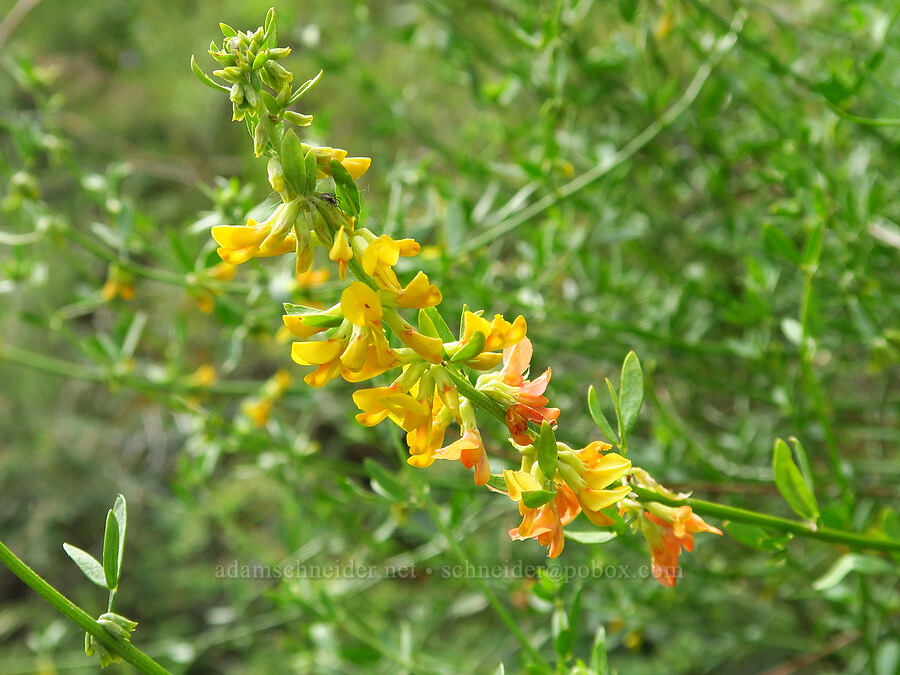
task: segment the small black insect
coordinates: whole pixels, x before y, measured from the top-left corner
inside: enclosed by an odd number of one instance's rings
[[[332,193],[322,192],[319,197],[333,206],[338,206],[338,200],[336,196]]]

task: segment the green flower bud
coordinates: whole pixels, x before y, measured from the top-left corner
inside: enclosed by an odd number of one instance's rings
[[[299,126],[307,126],[311,124],[313,120],[313,116],[292,111],[284,111],[284,119]]]
[[[276,157],[272,157],[269,161],[267,166],[268,178],[270,184],[273,190],[279,193],[285,192],[286,186],[284,171],[281,163]]]
[[[249,106],[255,108],[259,103],[259,95],[257,90],[250,86],[246,85],[243,87],[244,97]]]
[[[234,83],[231,88],[230,93],[230,99],[235,106],[239,106],[244,100],[244,94],[243,87],[238,83]]]
[[[278,93],[276,100],[279,106],[284,107],[289,99],[291,95],[292,91],[291,87],[289,83],[285,83],[281,88]]]
[[[288,56],[291,52],[291,48],[286,47],[282,48],[272,48],[268,50],[269,59],[279,60]]]
[[[108,632],[115,638],[128,641],[130,638],[130,632],[113,621],[102,619],[97,620],[104,628]]]
[[[113,612],[107,612],[100,616],[98,620],[99,621],[105,620],[114,622],[121,627],[129,631],[133,631],[137,626],[138,622],[130,620],[123,616]]]
[[[242,69],[237,66],[229,66],[224,69],[223,79],[226,79],[235,82],[241,78],[242,74]]]
[[[270,123],[267,117],[264,116],[255,127],[254,132],[254,151],[256,157],[262,157],[268,143]]]
[[[268,58],[268,52],[265,50],[261,50],[255,57],[252,64],[252,70],[258,70],[263,67],[266,62]]]
[[[265,65],[265,70],[275,79],[282,82],[290,82],[293,78],[293,74],[278,63],[270,60]]]

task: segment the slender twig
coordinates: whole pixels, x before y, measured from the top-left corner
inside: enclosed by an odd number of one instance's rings
[[[900,552],[900,541],[877,538],[858,533],[845,531],[827,527],[818,527],[812,523],[789,519],[736,507],[724,505],[693,498],[682,499],[672,498],[651,490],[634,486],[633,491],[641,502],[657,502],[672,506],[690,506],[692,510],[698,514],[761,526],[828,543],[843,544],[859,549],[868,549],[889,552]]]
[[[142,672],[149,675],[170,675],[168,671],[147,655],[129,642],[115,638],[102,626],[89,615],[44,580],[0,541],[0,562],[49,603],[64,616],[80,628],[91,635],[105,647]]]
[[[2,47],[21,21],[41,0],[19,0],[6,15],[0,24],[0,47]]]

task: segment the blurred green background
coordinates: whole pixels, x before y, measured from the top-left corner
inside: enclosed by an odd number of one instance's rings
[[[297,109],[317,115],[304,139],[375,158],[361,185],[370,230],[418,238],[426,247],[417,262],[444,292],[443,312],[452,326],[461,305],[527,317],[537,368],[554,367],[549,397],[562,410],[560,438],[578,447],[597,436],[584,403],[587,387],[613,377],[629,348],[638,351],[647,375],[648,395],[630,457],[671,487],[727,503],[789,516],[770,478],[773,439],[798,436],[811,458],[827,523],[861,531],[896,521],[900,403],[900,206],[897,202],[900,100],[899,2],[777,3],[685,0],[324,2],[278,3],[280,44],[295,47],[286,64],[301,78],[326,73]],[[426,573],[457,564],[417,492],[424,483],[472,564],[641,566],[648,557],[639,536],[594,546],[569,542],[562,558],[549,563],[538,545],[508,541],[518,515],[507,500],[477,489],[457,464],[417,472],[404,466],[393,429],[359,427],[346,383],[308,391],[277,332],[284,300],[333,301],[336,283],[294,289],[291,260],[254,261],[242,267],[225,293],[205,299],[190,279],[216,262],[209,226],[239,223],[268,193],[264,167],[224,96],[201,85],[187,66],[192,53],[210,71],[206,48],[222,20],[241,30],[260,26],[270,2],[46,1],[0,4],[0,533],[8,545],[90,613],[104,612],[105,599],[62,553],[63,540],[99,554],[104,514],[119,491],[128,496],[130,520],[119,611],[141,622],[134,642],[178,673],[418,673],[521,672],[528,663],[472,581]],[[896,574],[864,562],[834,583],[813,585],[847,551],[801,540],[757,552],[730,538],[705,537],[683,558],[684,576],[671,591],[648,579],[576,579],[561,585],[503,573],[487,580],[535,645],[553,660],[552,617],[568,617],[575,656],[588,659],[598,627],[605,627],[610,666],[618,673],[900,673],[900,596]],[[94,670],[97,663],[81,654],[81,635],[8,573],[0,574],[0,674]],[[232,563],[274,565],[352,563],[416,573],[315,579],[228,579],[215,572]],[[294,374],[294,383],[261,429],[241,411],[280,367]],[[110,260],[121,257],[136,294],[132,300],[103,298]],[[852,502],[838,500],[829,446],[852,476]],[[710,50],[734,23],[741,34],[709,74]],[[486,421],[484,431],[499,471],[505,429]],[[217,382],[198,393],[190,378],[205,363],[216,368]],[[824,233],[818,266],[803,265],[803,249],[816,232]],[[572,179],[591,171],[604,174],[571,196],[560,190]],[[548,194],[554,204],[522,214]]]

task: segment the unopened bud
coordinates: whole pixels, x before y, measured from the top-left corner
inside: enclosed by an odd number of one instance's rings
[[[292,111],[284,111],[284,119],[298,126],[309,126],[313,120],[313,116]]]
[[[284,172],[281,162],[277,158],[273,157],[269,160],[267,168],[269,183],[274,191],[281,193],[285,191],[286,187]]]

